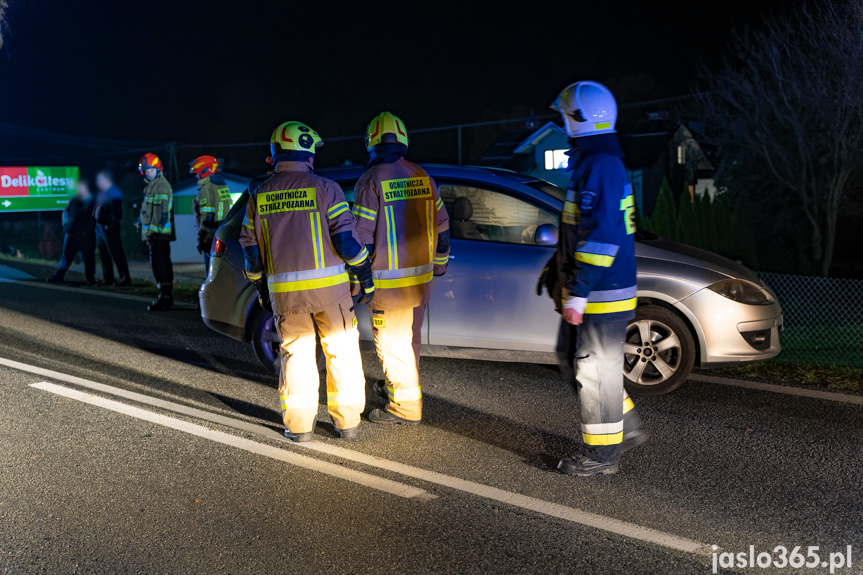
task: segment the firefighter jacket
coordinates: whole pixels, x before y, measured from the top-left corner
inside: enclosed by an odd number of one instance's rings
[[[351,293],[347,266],[359,265],[368,258],[368,251],[358,240],[355,224],[342,190],[338,184],[311,172],[307,163],[287,161],[277,165],[275,174],[259,184],[255,180],[250,187],[250,195],[240,237],[246,259],[246,274],[251,281],[258,282],[266,278],[275,315],[317,313],[330,307]]]
[[[621,158],[615,153],[588,153],[583,151],[574,154],[571,163],[572,175],[567,191],[561,220],[557,262],[564,298],[585,298],[584,321],[601,322],[633,318],[636,305],[636,268],[634,252],[634,205],[632,191]],[[619,150],[615,138],[612,148]]]
[[[232,201],[229,188],[225,183],[216,182],[209,176],[198,181],[199,190],[195,205],[195,214],[196,226],[204,232],[205,237],[210,238],[214,237],[216,230],[227,215],[232,205]]]
[[[374,165],[356,183],[353,213],[357,220],[357,229],[360,239],[372,251],[372,269],[375,287],[374,305],[377,309],[415,307],[426,301],[433,275],[445,273],[449,254],[449,218],[434,181],[422,168],[402,158],[391,162]]]
[[[144,196],[140,212],[140,220],[142,239],[145,241],[154,240],[173,241],[177,238],[174,226],[173,201],[172,187],[163,174],[160,173],[156,178],[148,182],[144,190]]]

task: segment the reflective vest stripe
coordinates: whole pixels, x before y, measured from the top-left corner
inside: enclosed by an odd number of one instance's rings
[[[356,217],[362,217],[374,221],[377,216],[377,212],[361,206],[355,204],[352,210],[352,214]]]
[[[325,266],[323,250],[320,212],[312,212],[310,215],[313,246],[315,257],[316,268],[321,270]]]
[[[615,313],[634,310],[637,305],[637,298],[634,297],[629,299],[610,302],[592,302],[588,301],[584,313],[589,314]]]
[[[636,296],[636,286],[630,286],[632,287],[614,290],[597,290],[591,291],[588,297],[590,302],[611,302],[630,299]]]
[[[345,271],[340,274],[321,278],[282,282],[274,281],[268,276],[268,282],[269,288],[272,293],[283,293],[301,291],[329,287],[349,282],[349,277]]]
[[[623,431],[623,422],[622,420],[616,423],[603,423],[589,424],[581,423],[581,431],[588,434],[595,435],[615,434]]]
[[[333,219],[343,213],[349,210],[348,202],[340,202],[329,209],[327,213],[328,219]]]
[[[427,217],[427,226],[429,262],[433,262],[434,258],[434,233],[436,225],[436,213],[434,209],[434,203],[432,200],[428,200],[426,213]]]
[[[358,390],[327,391],[327,407],[350,406],[365,405],[365,392],[363,388]]]
[[[433,272],[429,272],[423,275],[396,279],[374,279],[374,284],[376,288],[394,288],[407,287],[424,284],[430,282],[433,278]]]
[[[264,263],[268,274],[273,274],[272,260],[272,256],[270,248],[270,243],[268,221],[265,219],[261,219],[262,236],[264,252]]]
[[[582,433],[584,443],[588,445],[597,446],[619,445],[622,441],[623,431],[611,434],[594,434]]]
[[[412,402],[421,400],[422,395],[420,386],[407,388],[401,387],[396,389],[390,383],[386,387],[388,396],[391,401],[395,403]]]
[[[373,270],[373,278],[386,280],[393,279],[397,279],[421,276],[433,271],[433,264],[429,263],[421,266],[396,270]]]
[[[388,259],[389,269],[392,270],[398,269],[398,248],[394,214],[392,206],[386,206],[385,211],[387,228],[388,246]]]

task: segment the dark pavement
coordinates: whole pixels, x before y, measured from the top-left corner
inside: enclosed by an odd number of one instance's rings
[[[274,377],[263,374],[249,346],[209,331],[194,310],[147,315],[144,301],[25,282],[0,282],[0,357],[120,389],[105,392],[65,380],[0,365],[0,573],[711,573],[710,544],[729,552],[770,551],[777,546],[819,546],[822,556],[854,546],[855,565],[836,573],[861,573],[863,541],[863,408],[857,405],[691,381],[670,395],[634,398],[652,440],[625,456],[617,476],[577,479],[553,472],[557,459],[575,449],[578,426],[575,396],[548,366],[423,358],[424,425],[415,428],[361,427],[361,441],[347,444],[334,439],[322,405],[316,448],[311,450],[279,440],[280,413]],[[366,485],[214,440],[215,434],[324,462],[333,468],[424,491],[424,495],[408,498]],[[31,386],[43,381],[155,415],[149,420]],[[475,494],[460,479],[549,503],[540,512],[501,501],[492,490]],[[360,462],[362,454],[436,473],[416,476]],[[582,524],[591,513],[631,527],[627,535]],[[820,573],[828,569],[731,569],[743,573]],[[374,357],[364,358],[368,384],[382,375]],[[703,543],[706,554],[674,548],[678,540]],[[639,535],[639,526],[668,537],[669,544]],[[168,403],[128,399],[129,391]],[[345,447],[359,456],[340,457],[332,447]],[[573,511],[562,519],[554,510],[562,506]],[[175,427],[156,422],[169,417]]]

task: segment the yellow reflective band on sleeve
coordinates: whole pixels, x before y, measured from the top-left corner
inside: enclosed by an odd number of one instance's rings
[[[377,216],[377,212],[361,206],[355,204],[352,210],[353,215],[356,217],[362,217],[366,219],[374,221]]]
[[[393,206],[385,206],[385,212],[387,228],[388,250],[388,259],[389,269],[392,270],[398,269],[398,247]]]
[[[434,264],[437,265],[443,265],[447,264],[449,259],[447,255],[443,255],[445,256],[436,256],[434,259]]]
[[[282,402],[281,407],[283,410],[304,409],[317,408],[318,404],[318,394],[303,393],[301,394],[282,395],[281,398]]]
[[[345,212],[349,210],[348,202],[340,202],[334,206],[329,209],[327,213],[329,219],[333,219]]]
[[[336,275],[322,278],[318,278],[288,282],[277,282],[269,283],[269,288],[272,293],[283,293],[308,290],[329,287],[349,282],[348,274],[346,272]]]
[[[444,209],[444,204],[443,200],[439,197],[437,200],[436,205],[438,211]]]
[[[346,260],[346,264],[353,266],[358,264],[364,261],[369,255],[367,249],[364,247],[362,247],[361,252],[354,258],[350,260]]]
[[[628,397],[624,399],[623,406],[623,414],[625,414],[634,408],[634,404],[631,398],[629,397]]]
[[[328,407],[350,406],[361,406],[365,404],[365,390],[361,388],[358,390],[327,391],[327,403]]]
[[[211,207],[205,207],[200,209],[201,213],[216,213],[216,209]]]
[[[316,211],[310,214],[312,239],[316,265],[316,269],[321,269],[325,267],[322,238],[320,213]]]
[[[243,222],[243,226],[249,230],[254,231],[255,229],[254,221],[252,221],[248,220],[248,216],[244,216]]]
[[[264,244],[264,265],[268,273],[272,275],[274,273],[272,256],[270,244],[270,237],[268,225],[268,221],[262,218],[261,221],[263,242]]]
[[[420,386],[407,388],[401,387],[397,389],[388,383],[386,387],[389,400],[396,403],[419,401],[422,397]]]
[[[260,280],[263,276],[262,272],[254,273],[246,271],[245,274],[247,278],[251,281],[255,282]]]
[[[577,261],[600,267],[611,267],[614,260],[613,256],[602,255],[579,252],[574,253]]]
[[[618,433],[608,434],[594,434],[582,433],[584,443],[588,445],[599,446],[616,445],[622,442],[623,433],[622,431]]]
[[[634,297],[630,299],[610,302],[588,302],[584,313],[589,314],[615,313],[634,310],[637,304],[637,298]]]

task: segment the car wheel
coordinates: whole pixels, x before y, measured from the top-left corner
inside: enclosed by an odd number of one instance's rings
[[[263,310],[259,310],[254,316],[253,323],[251,327],[251,341],[256,357],[269,373],[276,373],[280,370],[277,364],[280,356],[280,347],[281,339],[279,334],[275,327],[273,315]]]
[[[686,323],[675,313],[663,307],[654,305],[645,305],[637,308],[635,317],[627,327],[624,355],[624,372],[626,388],[631,394],[654,395],[668,393],[681,385],[690,373],[695,360],[695,343]]]

